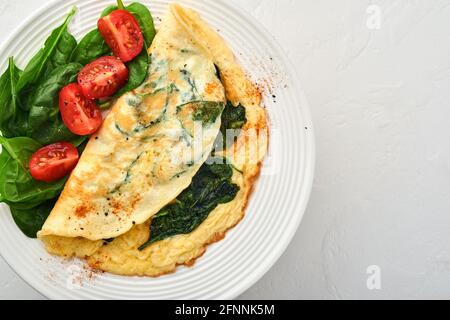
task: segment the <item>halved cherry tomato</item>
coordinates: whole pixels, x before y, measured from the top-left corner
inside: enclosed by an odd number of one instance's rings
[[[79,135],[88,135],[97,131],[102,123],[102,117],[101,112],[94,101],[88,99],[83,96],[80,86],[73,82],[62,89],[59,95],[59,107],[63,122],[72,133]]]
[[[78,150],[71,144],[67,142],[61,142],[49,145],[40,149],[33,154],[29,162],[29,166],[30,172],[34,179],[50,183],[58,180],[64,177],[74,169],[79,159]]]
[[[108,15],[102,18],[98,22],[98,29],[107,44],[112,50],[115,56],[119,57],[124,62],[132,61],[142,51],[144,44],[144,40],[141,28],[135,17],[129,12],[125,10],[115,10]]]
[[[102,99],[111,96],[119,90],[128,80],[129,71],[123,62],[117,58],[112,56],[104,56],[85,66],[78,74],[78,83],[85,97],[89,99]]]

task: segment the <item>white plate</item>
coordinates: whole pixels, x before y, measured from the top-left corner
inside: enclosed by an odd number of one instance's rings
[[[176,273],[158,278],[121,277],[108,274],[96,274],[83,268],[81,262],[64,260],[50,256],[39,241],[26,238],[14,224],[7,206],[0,205],[0,253],[15,271],[27,282],[47,297],[58,299],[229,299],[237,297],[263,276],[283,253],[299,226],[310,195],[314,171],[315,149],[312,123],[306,102],[292,68],[280,48],[266,30],[247,13],[232,3],[223,1],[197,0],[181,0],[177,2],[195,8],[226,39],[249,74],[266,92],[265,104],[269,113],[271,124],[271,137],[270,152],[253,195],[244,220],[226,236],[224,240],[209,247],[205,255],[191,268],[180,267]],[[0,51],[0,69],[5,70],[8,56],[14,56],[19,66],[23,67],[43,44],[49,33],[62,22],[72,6],[76,5],[80,9],[69,30],[79,39],[94,27],[101,11],[114,1],[108,0],[58,0],[50,3],[24,22],[3,45]],[[155,17],[162,17],[170,0],[142,0],[152,11]]]

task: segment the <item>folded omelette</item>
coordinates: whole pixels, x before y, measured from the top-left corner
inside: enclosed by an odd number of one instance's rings
[[[175,271],[178,265],[192,265],[205,251],[207,245],[222,239],[227,231],[241,220],[268,145],[268,127],[265,109],[261,107],[261,94],[249,80],[222,38],[217,34],[193,10],[172,4],[149,50],[151,61],[146,81],[137,89],[121,97],[106,118],[102,127],[90,140],[57,203],[38,235],[50,253],[61,256],[84,258],[93,268],[121,275],[158,276]],[[162,228],[160,220],[184,200],[189,201],[191,189],[194,195],[203,192],[194,189],[202,184],[202,176],[207,169],[212,174],[219,170],[205,164],[212,156],[227,160],[231,173],[216,173],[227,176],[233,183],[234,192],[224,189],[233,196],[212,206],[200,222],[186,232],[186,228],[155,241],[156,233]],[[245,112],[245,123],[231,146],[224,149],[214,149],[223,127],[222,118],[226,106],[242,108]],[[189,217],[189,207],[178,211]],[[211,189],[203,193],[222,192]],[[198,203],[194,198],[191,206]]]

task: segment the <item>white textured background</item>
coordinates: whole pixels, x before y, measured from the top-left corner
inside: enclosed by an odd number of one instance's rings
[[[310,104],[316,128],[317,142],[317,163],[316,178],[309,207],[299,230],[288,250],[269,273],[240,298],[247,299],[291,299],[450,298],[450,12],[450,0],[235,0],[266,26],[285,49],[294,63]],[[22,20],[42,5],[43,0],[0,0],[0,40],[5,38]],[[19,298],[30,299],[43,297],[18,278],[0,257],[0,298]],[[368,291],[366,270],[371,264],[381,267],[381,290]],[[367,21],[373,11],[367,8],[380,8],[382,20],[379,29],[368,29]]]

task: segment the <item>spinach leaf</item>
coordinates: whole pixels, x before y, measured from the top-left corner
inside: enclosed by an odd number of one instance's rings
[[[238,185],[232,183],[231,179],[233,174],[233,170],[231,166],[227,164],[222,164],[224,160],[212,164],[204,164],[194,178],[189,188],[182,192],[175,202],[165,207],[153,218],[150,228],[150,237],[149,241],[142,245],[138,250],[142,250],[154,243],[179,234],[188,234],[197,228],[219,204],[227,203],[233,200],[236,196],[240,189]]]
[[[204,124],[214,123],[224,110],[224,104],[221,102],[200,101],[196,103],[196,108],[193,114],[193,121],[200,121]]]
[[[233,145],[236,138],[240,135],[240,131],[247,122],[246,113],[246,109],[240,104],[235,107],[232,103],[228,101],[222,113],[221,120],[222,120],[221,127],[221,133],[216,140],[213,153],[225,150],[229,148]]]
[[[46,123],[46,122],[59,114],[58,100],[60,90],[65,86],[72,82],[76,81],[77,75],[82,66],[80,63],[70,63],[66,65],[58,67],[52,71],[49,75],[41,84],[36,87],[31,104],[28,120],[28,136],[39,130],[47,131],[47,128],[42,128],[42,125]]]
[[[119,8],[115,5],[111,5],[107,7],[102,11],[101,15],[101,19],[102,18],[108,15],[113,12],[113,11],[118,9]]]
[[[37,206],[44,201],[57,197],[60,193],[67,179],[65,178],[53,183],[40,182],[33,179],[29,172],[28,165],[30,159],[33,153],[39,149],[42,145],[36,141],[32,139],[24,137],[14,138],[8,139],[0,136],[0,144],[4,147],[0,156],[0,193],[3,200],[9,204],[23,204],[27,203],[25,207]]]
[[[241,129],[245,125],[247,121],[246,114],[246,110],[243,106],[239,105],[235,107],[232,103],[228,101],[227,105],[226,105],[222,115],[222,120],[221,131],[224,135],[228,129]]]
[[[127,64],[129,72],[129,78],[127,84],[120,90],[115,94],[115,97],[119,97],[124,94],[136,88],[142,84],[146,78],[149,64],[149,60],[150,58],[148,54],[146,49],[144,48],[140,54],[133,60]]]
[[[76,62],[85,65],[89,63],[102,56],[109,54],[111,50],[109,48],[97,29],[95,29],[90,32],[84,37],[82,39],[73,52],[70,59],[72,62]]]
[[[0,130],[5,137],[12,137],[18,135],[25,135],[27,127],[27,121],[26,116],[19,107],[18,95],[16,85],[19,79],[21,71],[16,66],[14,63],[13,58],[9,58],[9,64],[7,69],[4,74],[0,78]]]
[[[73,145],[76,147],[77,147],[79,155],[81,155],[84,151],[89,141],[86,136],[86,138],[84,139],[80,139],[80,141]]]
[[[10,138],[24,136],[29,136],[36,140],[42,144],[48,144],[63,140],[79,144],[86,138],[76,136],[69,131],[64,124],[59,114],[58,103],[59,90],[65,85],[73,81],[81,65],[71,63],[57,68],[39,85],[33,88],[33,92],[29,93],[28,102],[30,112],[25,111],[19,106],[18,95],[16,85],[21,71],[15,66],[11,57],[8,69],[0,78],[0,130],[5,138]],[[21,93],[22,99],[25,93]]]
[[[41,230],[43,225],[54,206],[57,199],[52,199],[54,200],[47,201],[35,207],[27,209],[19,208],[13,205],[10,206],[12,216],[16,224],[25,235],[31,238],[37,238],[37,232]]]
[[[44,46],[30,61],[23,72],[17,84],[17,92],[21,92],[26,86],[36,84],[44,74],[48,74],[55,67],[63,65],[69,61],[72,52],[76,45],[76,40],[68,33],[67,29],[70,22],[76,11],[75,6],[70,12],[62,25],[53,31],[49,37],[45,42]]]
[[[52,72],[54,68],[60,67],[65,65],[71,61],[70,59],[74,50],[77,46],[77,42],[73,35],[70,34],[67,30],[67,25],[62,33],[60,38],[56,45],[53,55],[50,56],[50,58],[45,75],[47,75]]]
[[[7,164],[9,155],[6,154],[8,153],[2,151],[0,154],[0,172],[3,172],[4,168]],[[0,190],[0,202],[6,202],[6,201],[1,192]],[[0,182],[1,184],[1,180]],[[3,150],[3,147],[2,148]]]
[[[61,118],[60,114],[54,114],[45,122],[36,130],[31,133],[31,138],[37,141],[43,145],[48,145],[60,141],[65,141],[70,142],[76,146],[82,143],[88,136],[79,136],[74,134],[66,127]]]

